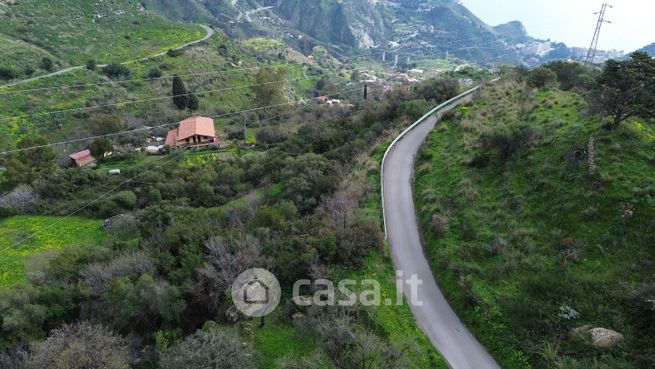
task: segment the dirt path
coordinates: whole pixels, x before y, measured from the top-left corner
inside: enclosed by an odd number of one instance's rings
[[[63,69],[58,71],[43,75],[34,77],[27,79],[0,86],[0,89],[19,85],[34,81],[45,78],[61,75],[73,71],[87,67],[85,66],[76,66]],[[200,39],[193,41],[187,43],[173,49],[174,50],[178,50],[200,43],[210,38],[214,35],[215,31],[211,28],[205,25],[199,25],[205,30],[206,34]],[[121,63],[121,64],[126,65],[138,62],[142,62],[165,55],[169,51],[165,51],[157,54],[142,58]],[[105,63],[97,66],[101,68],[107,66]]]

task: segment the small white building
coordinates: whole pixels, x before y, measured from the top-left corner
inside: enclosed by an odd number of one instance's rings
[[[165,146],[163,145],[150,145],[146,147],[145,151],[149,154],[157,154],[161,153]]]

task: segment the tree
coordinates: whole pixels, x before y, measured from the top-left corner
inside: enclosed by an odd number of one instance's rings
[[[43,57],[39,65],[41,69],[48,71],[52,71],[54,65],[53,60],[47,57]]]
[[[445,79],[430,79],[418,85],[415,90],[419,97],[421,97],[427,100],[432,100],[438,102],[445,101],[455,96],[459,93],[459,84],[457,80],[451,79]]]
[[[198,97],[194,94],[190,94],[188,97],[187,105],[187,109],[192,113],[198,110],[199,106],[199,101]]]
[[[0,79],[5,80],[10,80],[18,77],[16,71],[7,67],[0,67]]]
[[[189,368],[204,369],[248,369],[257,367],[253,350],[248,344],[244,344],[238,333],[234,329],[218,327],[215,323],[211,322],[202,329],[168,349],[162,356],[160,360],[160,368],[165,369],[185,369]]]
[[[121,131],[125,127],[121,121],[120,117],[116,114],[107,114],[99,113],[101,114],[96,114],[90,117],[89,122],[89,127],[92,133],[98,135],[102,135],[114,133]]]
[[[540,67],[534,69],[530,71],[527,77],[526,83],[531,87],[541,89],[555,84],[557,80],[557,75],[551,70],[545,67]]]
[[[56,156],[53,150],[48,146],[48,142],[44,137],[37,135],[29,135],[21,138],[17,144],[17,150],[25,149],[23,151],[19,151],[11,157],[6,166],[5,176],[8,187],[12,187],[18,184],[23,183],[29,184],[41,176],[52,172],[55,168],[55,160]]]
[[[655,60],[646,53],[642,52],[633,53],[630,59],[625,61],[611,60],[607,62],[601,75],[597,78],[589,95],[589,105],[592,111],[610,118],[611,122],[606,125],[607,130],[615,130],[624,121],[632,117],[640,117],[644,119],[649,119],[655,116]]]
[[[97,66],[97,62],[93,59],[89,59],[86,64],[86,68],[89,70],[93,71],[96,70]]]
[[[173,101],[176,106],[180,112],[184,110],[187,107],[189,98],[187,89],[183,80],[178,75],[174,75],[172,83],[172,89]]]
[[[52,331],[50,335],[46,340],[35,345],[34,351],[28,361],[27,367],[37,369],[45,368],[56,369],[78,369],[91,368],[114,369],[129,369],[133,356],[128,347],[127,340],[99,325],[84,322],[72,325],[66,325]]]
[[[99,159],[103,157],[105,153],[113,151],[113,145],[109,139],[105,138],[98,138],[93,141],[89,146],[91,153],[94,158]]]
[[[31,212],[36,204],[39,200],[39,196],[35,194],[30,186],[22,184],[13,189],[12,191],[0,198],[0,208],[8,209],[14,213],[19,214],[27,214]]]
[[[582,64],[563,61],[554,61],[543,66],[555,72],[560,85],[560,89],[567,91],[577,88],[588,88],[593,79],[593,70],[584,66]]]
[[[256,75],[255,80],[255,85],[253,89],[256,95],[256,100],[261,106],[276,105],[282,104],[287,101],[283,89],[286,76],[286,69],[280,68],[276,70],[269,68],[261,68]]]
[[[130,278],[117,278],[114,282],[109,284],[107,294],[91,301],[86,310],[86,315],[111,324],[116,329],[120,332],[134,332],[140,334],[151,332],[161,329],[170,329],[179,325],[182,314],[186,306],[179,287],[170,285],[167,281],[155,278],[148,274],[143,274],[138,279]]]

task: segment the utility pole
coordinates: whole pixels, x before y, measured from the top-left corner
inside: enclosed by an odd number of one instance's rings
[[[394,68],[396,68],[398,64],[399,59],[399,55],[397,54],[395,54],[395,57]]]
[[[603,23],[612,23],[611,21],[605,20],[605,16],[607,8],[613,8],[613,6],[607,3],[603,3],[600,12],[594,13],[600,16],[598,20],[593,38],[585,60],[585,65],[589,65],[589,64],[594,62],[596,56],[600,33]]]
[[[367,100],[368,94],[368,87],[366,83],[364,86],[363,96],[364,100]]]
[[[382,57],[382,61],[383,63],[386,62],[386,51],[383,51]]]

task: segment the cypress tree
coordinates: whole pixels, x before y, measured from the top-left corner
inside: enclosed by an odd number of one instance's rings
[[[180,111],[184,110],[187,106],[189,101],[188,91],[182,79],[178,75],[174,75],[172,83],[172,89],[173,101],[176,106]]]
[[[198,110],[199,106],[199,102],[198,97],[194,94],[190,94],[189,96],[188,94],[187,109],[192,113]]]

